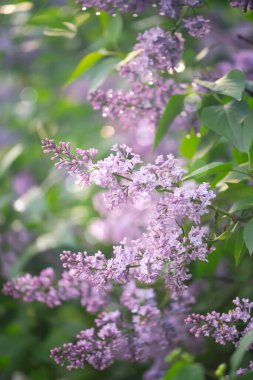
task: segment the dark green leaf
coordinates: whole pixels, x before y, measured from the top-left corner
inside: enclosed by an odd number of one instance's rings
[[[252,141],[250,146],[248,155],[249,159],[249,169],[252,170],[253,168],[253,141]]]
[[[242,99],[242,95],[244,91],[245,87],[245,74],[238,70],[232,70],[227,74],[214,82],[204,81],[200,80],[196,80],[197,83],[204,87],[209,89],[214,92],[230,96],[239,101]]]
[[[253,143],[253,113],[252,110],[243,123],[243,130],[242,141],[243,151],[247,153],[248,153]]]
[[[224,137],[228,140],[234,145],[241,151],[247,151],[247,150],[243,141],[244,139],[244,132],[242,124],[245,120],[249,113],[248,105],[244,102],[238,102],[234,101],[224,105],[212,106],[202,109],[201,117],[205,126],[220,135]]]
[[[252,255],[253,251],[253,218],[245,225],[244,229],[243,238],[244,236],[244,241],[248,250],[250,255]]]
[[[155,138],[154,147],[155,150],[159,144],[162,140],[166,134],[169,128],[169,127],[176,117],[177,116],[182,112],[184,104],[184,95],[180,95],[178,94],[171,97],[159,122]]]
[[[253,341],[253,331],[251,331],[243,337],[240,342],[238,347],[231,357],[231,368],[230,375],[234,380],[236,377],[236,371],[238,368],[249,346]]]
[[[235,259],[235,263],[237,267],[243,255],[244,249],[243,230],[241,227],[234,235],[233,244],[233,254]]]

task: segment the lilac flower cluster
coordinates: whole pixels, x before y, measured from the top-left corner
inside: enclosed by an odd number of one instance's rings
[[[41,273],[37,276],[33,276],[29,274],[16,278],[4,284],[3,291],[5,295],[10,295],[14,298],[20,298],[26,302],[31,302],[36,301],[47,304],[50,307],[55,307],[60,305],[64,301],[66,301],[79,298],[81,305],[86,307],[87,311],[94,313],[98,311],[108,303],[108,292],[101,290],[99,293],[86,281],[73,277],[70,272],[64,271],[60,279],[57,282],[54,270],[50,267],[41,271]]]
[[[138,41],[134,48],[135,56],[131,59],[122,62],[119,69],[119,75],[128,79],[129,83],[129,90],[114,90],[110,89],[106,91],[99,89],[89,94],[88,99],[96,110],[101,109],[103,117],[109,118],[111,121],[116,122],[131,133],[137,135],[144,135],[148,139],[146,145],[152,145],[153,140],[158,123],[171,96],[178,93],[182,93],[185,89],[185,85],[177,86],[173,79],[167,79],[162,76],[170,70],[175,70],[182,57],[184,42],[182,35],[179,33],[173,34],[158,27],[147,30],[138,36]]]
[[[100,11],[104,10],[115,16],[117,11],[124,13],[132,13],[134,17],[150,8],[158,8],[160,16],[165,16],[173,18],[178,18],[183,7],[188,6],[193,8],[198,7],[203,4],[203,0],[186,0],[182,1],[178,0],[132,0],[127,2],[127,3],[123,0],[78,0],[78,2],[82,4],[82,9],[84,10],[94,8]],[[231,6],[238,8],[242,8],[245,13],[248,8],[253,9],[253,0],[230,0]]]
[[[184,25],[188,32],[192,37],[202,37],[209,33],[210,31],[210,21],[206,19],[202,16],[197,16],[195,17],[184,20]]]
[[[238,345],[242,337],[246,335],[249,332],[253,330],[253,318],[252,313],[253,307],[253,303],[244,298],[241,300],[237,297],[233,302],[235,308],[225,313],[221,313],[214,311],[206,315],[198,314],[193,314],[187,317],[185,323],[191,326],[190,332],[194,334],[197,339],[199,336],[211,337],[219,344],[224,345],[229,342],[236,346]],[[243,375],[249,372],[253,372],[253,362],[250,361],[249,368],[240,368],[237,373],[238,376]]]
[[[59,365],[66,365],[69,370],[77,368],[82,368],[88,363],[97,369],[102,370],[118,359],[136,362],[141,362],[154,359],[154,368],[144,377],[147,379],[158,379],[162,377],[167,366],[164,359],[170,349],[174,347],[181,341],[187,338],[186,330],[182,331],[182,318],[185,314],[194,300],[190,293],[185,292],[180,300],[173,302],[162,311],[158,307],[153,289],[145,289],[137,288],[135,282],[130,282],[124,288],[121,297],[121,304],[128,310],[129,318],[125,317],[128,314],[117,311],[102,312],[95,321],[96,327],[81,331],[78,335],[76,343],[69,343],[65,344],[61,347],[54,348],[51,352],[51,356]],[[175,318],[175,310],[177,310],[177,318]]]
[[[89,172],[93,166],[94,158],[96,157],[97,151],[94,149],[86,150],[76,149],[76,155],[71,154],[70,149],[70,144],[68,143],[60,142],[59,146],[56,145],[53,140],[46,139],[42,143],[42,147],[46,154],[54,153],[52,160],[59,159],[59,162],[57,162],[56,167],[60,169],[64,167],[69,174],[75,177],[78,183],[88,185],[90,178]]]
[[[161,73],[168,71],[175,68],[181,59],[184,46],[184,39],[180,33],[171,34],[173,33],[164,30],[159,27],[155,27],[148,30],[138,36],[137,41],[138,41],[133,50],[136,52],[136,56],[128,62],[122,65],[120,69],[120,75],[123,77],[127,77],[129,81],[134,81],[139,80],[144,83],[154,84],[160,77]]]
[[[230,4],[231,2],[232,7],[241,8],[242,8],[244,12],[246,12],[248,8],[249,7],[252,11],[253,9],[253,0],[230,0]]]
[[[102,252],[97,252],[94,256],[90,256],[85,252],[76,254],[65,250],[61,256],[64,267],[70,269],[72,274],[88,281],[98,288],[102,288],[113,282],[126,283],[133,278],[147,284],[151,284],[160,278],[164,278],[166,286],[171,288],[173,296],[177,296],[185,287],[185,282],[191,278],[188,267],[191,262],[197,260],[207,261],[207,256],[212,250],[205,241],[206,229],[200,226],[201,216],[208,213],[208,208],[214,195],[208,184],[204,183],[193,189],[181,183],[184,172],[172,155],[157,157],[154,164],[141,165],[140,155],[133,154],[130,148],[124,145],[112,149],[113,153],[103,160],[91,163],[85,159],[82,168],[79,160],[79,169],[86,173],[84,184],[94,183],[99,186],[107,189],[105,195],[106,203],[109,208],[120,207],[130,201],[138,210],[144,210],[152,206],[152,216],[149,221],[146,230],[139,239],[129,242],[125,240],[119,245],[114,247],[112,256],[108,261]],[[66,151],[65,144],[61,143],[59,147],[51,140],[44,140],[43,145],[45,153],[56,154],[61,163],[60,167],[72,168],[71,175],[76,175],[80,182],[80,173],[76,171],[75,165],[69,165],[77,162],[69,150],[70,162],[63,163],[60,150]],[[185,220],[190,220],[193,225],[188,233],[181,227]]]
[[[193,325],[190,331],[197,337],[201,335],[214,338],[217,343],[224,345],[228,342],[232,342],[236,346],[241,338],[243,336],[253,328],[253,320],[251,315],[251,311],[253,308],[253,302],[251,302],[247,299],[242,299],[242,302],[238,297],[232,302],[236,307],[227,313],[219,313],[215,311],[207,314],[208,315],[194,314],[190,315],[186,320],[187,324]],[[248,323],[246,327],[242,327],[239,323]],[[238,324],[238,327],[235,326]]]
[[[89,94],[88,100],[90,101],[94,109],[97,110],[101,109],[103,117],[108,118],[112,121],[116,121],[124,128],[133,131],[145,130],[145,137],[151,134],[153,137],[148,139],[153,142],[153,139],[158,122],[168,102],[171,95],[184,91],[177,86],[176,86],[173,80],[169,79],[165,80],[161,78],[156,82],[156,86],[142,83],[137,81],[132,84],[130,90],[114,90],[110,89],[106,91],[99,89]],[[149,81],[154,78],[149,77]],[[148,133],[149,129],[151,133]]]
[[[178,17],[182,8],[185,6],[196,7],[202,4],[204,0],[139,0],[131,0],[127,2],[123,0],[78,0],[78,2],[82,4],[83,10],[91,8],[95,8],[99,10],[99,11],[103,10],[109,12],[114,15],[118,11],[125,13],[133,13],[134,17],[141,13],[150,8],[158,8],[160,12],[160,15],[166,16],[174,18]]]
[[[139,14],[150,8],[158,8],[160,16],[166,16],[175,19],[180,19],[179,23],[181,23],[183,9],[186,7],[193,9],[194,17],[189,19],[184,19],[183,25],[192,37],[201,37],[209,33],[210,29],[209,20],[207,20],[202,16],[196,15],[196,11],[194,8],[198,7],[203,4],[203,0],[186,0],[182,1],[178,0],[150,0],[146,1],[134,0],[127,2],[119,0],[109,0],[99,1],[95,0],[91,1],[79,0],[83,7],[82,9],[85,10],[90,8],[94,8],[98,9],[97,14],[99,16],[101,9],[108,12],[115,16],[117,11],[124,13],[132,13],[135,18]],[[167,51],[159,48],[159,45],[164,44],[162,40],[165,37],[161,34],[156,36],[156,41],[152,41],[150,38],[149,30],[142,36],[151,42],[150,46],[153,46],[153,57],[155,57],[157,51]],[[167,49],[170,45],[172,50],[176,42],[176,34],[172,35],[167,35],[166,43]],[[144,45],[146,46],[146,42],[144,39]],[[164,56],[164,60],[163,65],[166,61]],[[178,26],[176,23],[176,29]]]
[[[168,73],[171,75],[179,69],[184,47],[184,39],[181,33],[167,31],[159,27],[154,27],[138,35],[136,43],[130,56],[121,62],[119,66],[119,75],[128,80],[129,85],[127,90],[116,90],[110,89],[106,91],[101,88],[89,94],[88,99],[96,110],[101,109],[103,117],[111,119],[110,121],[116,122],[122,127],[128,130],[128,133],[134,135],[133,140],[148,139],[145,144],[141,143],[140,145],[152,145],[158,123],[162,115],[169,100],[172,95],[184,92],[187,85],[183,84],[177,85],[173,78],[168,78]],[[195,16],[194,18],[184,19],[183,24],[193,37],[203,36],[210,31],[209,21],[200,16]],[[137,138],[144,135],[144,137]]]
[[[174,33],[164,30],[159,27],[154,27],[139,35],[131,56],[122,61],[119,67],[119,75],[127,79],[130,87],[126,90],[116,90],[110,89],[106,91],[101,88],[89,94],[88,99],[95,110],[102,109],[102,116],[128,130],[128,133],[134,135],[132,140],[137,141],[137,145],[151,146],[153,142],[157,126],[160,119],[171,96],[180,93],[184,93],[187,85],[183,84],[177,85],[173,78],[168,78],[168,72],[171,75],[178,70],[182,57],[184,46],[184,39],[181,33]],[[184,25],[188,29],[190,34],[194,36],[204,36],[209,30],[209,22],[201,16],[197,16],[191,19],[184,20]],[[146,139],[145,143],[141,142],[138,145],[138,141]]]

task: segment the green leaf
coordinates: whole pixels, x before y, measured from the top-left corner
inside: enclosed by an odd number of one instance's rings
[[[171,380],[175,379],[175,375],[176,377],[177,373],[179,373],[181,369],[185,367],[186,364],[185,361],[181,360],[182,361],[178,361],[170,367],[170,368],[167,372],[164,378],[164,380]]]
[[[253,218],[245,225],[243,235],[244,241],[251,257],[252,254],[253,252]]]
[[[232,163],[213,162],[213,163],[206,165],[202,167],[183,177],[183,180],[187,180],[191,178],[198,178],[209,175],[216,174],[223,172],[227,172],[228,173],[232,168]]]
[[[250,112],[250,113],[243,123],[243,130],[242,141],[242,145],[244,149],[244,152],[249,153],[253,143],[253,111]]]
[[[65,86],[67,86],[82,75],[99,61],[104,57],[109,54],[107,51],[100,50],[102,51],[98,51],[87,54],[79,63],[71,75],[67,82]]]
[[[253,196],[251,197],[245,197],[236,201],[230,209],[229,211],[230,213],[234,213],[238,211],[244,210],[250,208],[248,207],[253,207]]]
[[[180,148],[180,153],[185,157],[189,159],[192,159],[196,152],[198,145],[200,141],[200,138],[197,137],[193,129],[191,129],[190,134],[187,134],[183,137]]]
[[[75,37],[76,33],[68,29],[58,28],[46,28],[43,33],[45,35],[51,37],[65,37],[71,39]]]
[[[155,138],[154,146],[154,150],[155,150],[166,134],[169,128],[169,127],[176,117],[177,116],[182,112],[184,104],[184,95],[180,95],[178,94],[171,97],[159,122]]]
[[[245,89],[246,82],[245,81],[245,74],[238,70],[232,70],[227,74],[214,82],[205,81],[201,80],[196,80],[197,83],[204,87],[209,89],[214,92],[230,96],[239,101],[242,99],[242,95]]]
[[[253,332],[252,330],[241,339],[238,347],[231,357],[231,368],[230,375],[232,379],[235,379],[236,377],[236,371],[238,368],[249,346],[253,341]]]
[[[225,184],[237,184],[244,181],[248,181],[249,179],[249,177],[247,173],[246,172],[247,168],[247,164],[242,164],[235,167],[234,166],[233,171],[229,172],[221,181],[217,183],[217,187],[221,187],[220,191],[223,191],[222,188],[225,189],[225,188],[229,187]]]
[[[196,153],[194,157],[194,161],[204,157],[218,142],[220,138],[221,137],[211,131],[209,131],[209,132],[202,137],[201,137],[199,145]]]
[[[168,370],[168,371],[163,380],[205,380],[204,370],[202,365],[200,364],[193,364],[185,365],[185,363],[181,361],[176,363]]]
[[[116,44],[120,37],[122,31],[123,25],[122,16],[121,18],[120,14],[116,14],[118,15],[114,17],[110,17],[109,22],[105,30],[105,35],[109,42]]]
[[[4,156],[0,164],[0,177],[7,171],[18,157],[23,153],[24,149],[23,145],[20,143],[18,143],[9,150]]]
[[[249,159],[249,169],[252,170],[253,168],[253,141],[252,141],[250,146],[248,155]]]
[[[244,128],[242,124],[246,119],[249,113],[249,109],[247,103],[243,102],[238,102],[234,101],[224,105],[212,106],[204,108],[201,114],[202,120],[205,126],[215,132],[219,135],[224,137],[234,145],[241,151],[245,152],[247,150],[245,146],[244,137],[245,133]]]
[[[231,225],[228,229],[214,239],[212,240],[215,241],[221,241],[226,240],[232,235],[233,231],[233,225]]]
[[[92,70],[90,82],[89,86],[89,90],[90,92],[94,91],[103,84],[110,74],[116,67],[119,61],[119,59],[115,57],[111,57],[106,59],[105,59],[97,64]]]
[[[233,246],[233,253],[235,261],[237,267],[240,262],[244,252],[244,243],[243,234],[243,230],[241,227],[235,235],[234,233]]]

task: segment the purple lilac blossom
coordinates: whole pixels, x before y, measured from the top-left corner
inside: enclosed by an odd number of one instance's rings
[[[201,336],[213,338],[217,344],[224,345],[231,342],[236,348],[240,342],[241,338],[249,332],[253,330],[253,318],[252,314],[253,306],[253,302],[251,302],[246,297],[241,300],[238,297],[232,301],[236,308],[230,310],[226,313],[221,313],[214,311],[205,315],[199,314],[191,314],[185,319],[185,323],[191,326],[190,332],[197,338]],[[253,362],[251,361],[248,368],[240,368],[237,372],[237,377],[253,371]]]
[[[20,298],[26,302],[31,302],[36,301],[47,304],[50,307],[55,307],[61,305],[63,301],[65,301],[79,298],[81,305],[86,307],[88,312],[95,313],[108,303],[108,294],[102,290],[98,293],[87,281],[82,281],[79,279],[73,277],[70,272],[66,271],[63,272],[61,277],[57,282],[54,270],[50,267],[41,271],[38,276],[33,276],[29,274],[19,277],[5,283],[3,290],[4,294],[12,296],[14,298]]]
[[[181,60],[184,47],[184,39],[180,33],[173,34],[158,27],[150,29],[139,35],[137,39],[138,41],[133,50],[137,52],[137,55],[127,63],[123,64],[120,68],[120,75],[123,77],[127,77],[129,81],[134,81],[139,80],[144,83],[154,85],[160,78],[162,73],[166,72],[169,70],[174,70],[180,61]]]
[[[202,37],[209,33],[210,31],[210,21],[201,16],[198,16],[184,20],[184,25],[188,32],[192,37]]]
[[[151,284],[161,277],[165,279],[166,286],[170,288],[175,297],[185,289],[185,282],[191,278],[188,267],[191,262],[196,260],[207,261],[207,256],[212,250],[205,241],[207,231],[204,227],[200,226],[201,216],[208,213],[208,208],[214,195],[208,184],[204,183],[195,188],[191,188],[186,184],[180,185],[184,172],[172,155],[156,157],[155,162],[140,166],[142,162],[140,156],[133,153],[131,149],[124,145],[119,147],[115,145],[112,150],[113,153],[104,159],[91,164],[90,160],[79,161],[78,172],[76,172],[75,164],[72,169],[72,175],[76,175],[80,183],[80,170],[86,173],[83,184],[94,183],[99,186],[107,189],[105,196],[106,205],[110,208],[119,208],[128,202],[132,202],[133,206],[139,210],[152,209],[152,216],[149,221],[147,228],[138,239],[129,242],[125,240],[119,245],[114,247],[112,256],[108,261],[101,251],[91,256],[85,252],[73,253],[65,250],[61,256],[64,267],[70,269],[74,275],[90,282],[96,287],[101,288],[114,282],[124,284],[133,278],[145,284]],[[69,161],[62,163],[62,156],[60,151],[66,152],[66,144],[70,163],[78,162],[70,152],[69,144],[62,143],[58,146],[51,140],[43,140],[43,148],[46,153],[50,153],[60,160],[60,167],[70,168]],[[185,220],[190,220],[193,224],[187,235],[181,225]]]
[[[108,12],[114,14],[118,11],[124,13],[131,13],[136,16],[141,13],[150,8],[158,8],[160,15],[165,15],[169,17],[174,18],[179,17],[180,11],[184,6],[197,7],[203,3],[203,0],[139,0],[131,0],[127,2],[123,0],[78,0],[79,3],[82,4],[83,10],[94,8],[98,9],[99,11],[103,10]]]
[[[248,7],[252,10],[253,10],[253,0],[230,0],[231,6],[234,7],[239,8],[241,7],[245,13],[247,11]]]
[[[146,129],[152,126],[153,134],[155,133],[156,126],[160,118],[171,95],[182,92],[175,84],[173,80],[166,80],[160,79],[155,87],[138,82],[133,83],[129,90],[114,90],[110,89],[106,91],[99,89],[91,93],[88,98],[95,110],[102,109],[102,116],[113,121],[117,120],[122,127],[128,129],[132,129],[140,128],[144,124]]]
[[[172,303],[163,310],[159,309],[156,301],[156,297],[153,289],[144,289],[138,288],[134,282],[130,282],[124,288],[121,297],[121,304],[128,310],[128,314],[117,311],[102,312],[95,321],[96,327],[81,331],[77,337],[76,343],[69,343],[65,344],[61,347],[54,348],[51,352],[51,357],[60,365],[66,365],[69,370],[78,368],[82,368],[88,363],[98,369],[103,370],[116,360],[126,360],[136,362],[145,362],[150,360],[154,360],[154,365],[147,373],[144,378],[152,380],[159,380],[163,375],[168,365],[164,360],[169,351],[177,346],[179,343],[188,339],[187,329],[183,328],[182,319],[194,300],[189,292],[185,292],[179,300],[170,302]]]

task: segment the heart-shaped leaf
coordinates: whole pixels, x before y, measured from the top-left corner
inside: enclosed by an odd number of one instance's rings
[[[245,89],[246,82],[244,73],[238,70],[232,70],[227,74],[214,82],[205,81],[196,79],[196,83],[197,83],[204,87],[209,89],[214,92],[230,96],[239,101],[242,99],[242,95]]]

